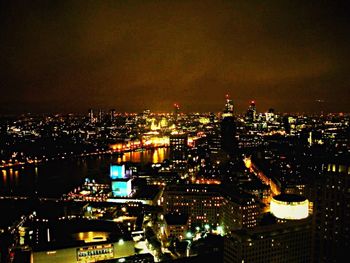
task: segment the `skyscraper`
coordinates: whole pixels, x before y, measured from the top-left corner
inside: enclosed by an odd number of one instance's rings
[[[316,262],[342,262],[347,255],[350,248],[350,194],[349,190],[350,182],[350,174],[349,155],[346,155],[346,158],[332,158],[331,162],[327,164],[325,162],[323,173],[318,176],[315,181],[315,194],[314,209],[315,213],[314,220],[314,224],[315,256]]]
[[[229,94],[225,94],[227,95],[225,96],[226,100],[224,112],[228,113],[232,113],[233,114],[234,109],[232,100],[229,98]]]
[[[88,114],[89,122],[91,123],[95,122],[94,121],[93,109],[89,109]]]
[[[114,121],[115,113],[115,109],[111,109],[110,112],[110,121],[113,122]]]
[[[174,120],[175,126],[177,126],[178,120],[178,116],[180,107],[178,103],[174,103]]]
[[[102,122],[102,120],[103,114],[101,109],[100,108],[98,115],[98,122]]]
[[[246,120],[251,123],[252,121],[253,123],[256,119],[256,105],[254,100],[252,100],[248,108],[246,115]]]
[[[233,114],[233,103],[231,99],[230,100],[229,95],[226,95],[226,100],[225,107],[224,111],[222,115],[221,126],[220,125],[221,130],[222,150],[224,150],[228,155],[233,156],[235,152],[236,146],[236,141],[235,137],[236,129],[235,120]]]

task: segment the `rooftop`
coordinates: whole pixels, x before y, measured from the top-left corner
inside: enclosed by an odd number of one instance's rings
[[[168,225],[186,225],[188,221],[189,216],[186,214],[166,214],[164,217],[167,224]]]
[[[306,200],[306,198],[302,196],[294,194],[279,194],[281,195],[277,195],[272,198],[278,201],[287,202],[302,202]]]

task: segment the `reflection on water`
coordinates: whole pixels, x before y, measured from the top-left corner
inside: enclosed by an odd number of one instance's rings
[[[4,184],[6,184],[7,178],[7,171],[6,170],[2,170],[3,180]]]
[[[159,148],[159,149],[136,152],[130,152],[126,153],[122,156],[92,156],[84,158],[48,162],[37,166],[28,166],[20,168],[15,168],[7,170],[2,170],[2,177],[0,177],[0,194],[7,194],[30,195],[37,191],[39,195],[48,196],[59,196],[64,193],[68,192],[73,188],[81,184],[85,178],[89,178],[94,179],[98,182],[105,183],[109,182],[108,176],[110,163],[132,162],[141,163],[153,162],[154,163],[161,162],[168,157],[170,151],[166,148]]]
[[[156,163],[161,162],[166,158],[168,157],[168,149],[164,148],[160,148],[153,151],[137,151],[124,153],[123,157],[118,157],[117,162],[121,163],[122,162],[128,162],[128,161],[136,163],[144,163],[149,162]]]

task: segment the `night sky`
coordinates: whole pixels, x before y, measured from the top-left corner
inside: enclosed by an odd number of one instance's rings
[[[88,108],[115,109],[119,111],[140,111],[147,108],[153,111],[171,111],[174,102],[179,102],[182,111],[222,111],[226,92],[230,94],[238,113],[244,111],[252,98],[256,100],[258,112],[273,108],[278,112],[350,112],[350,9],[348,1],[297,0],[285,1],[242,0],[238,1],[175,1],[121,1],[53,1],[12,1],[0,2],[0,113],[43,112],[87,112]]]

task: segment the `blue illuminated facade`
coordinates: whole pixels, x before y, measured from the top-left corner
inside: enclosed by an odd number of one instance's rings
[[[131,179],[118,179],[114,181],[112,181],[112,193],[114,197],[125,197],[130,195],[132,190],[131,187]]]
[[[113,164],[111,164],[110,167],[110,178],[113,180],[117,179],[121,179],[125,178],[125,165]]]

